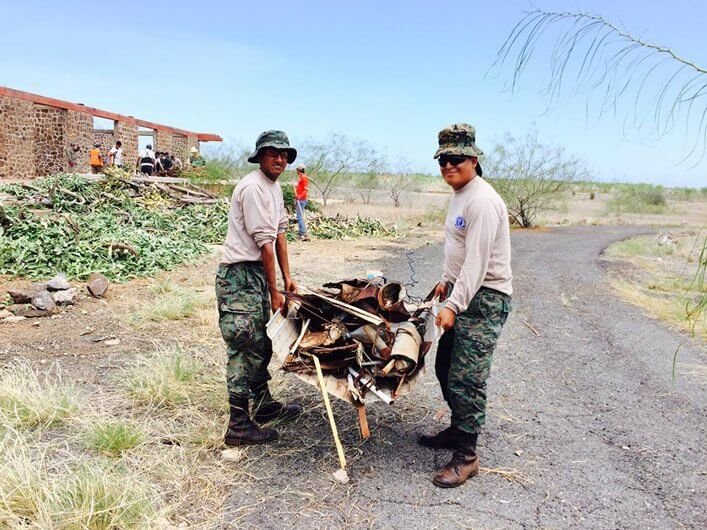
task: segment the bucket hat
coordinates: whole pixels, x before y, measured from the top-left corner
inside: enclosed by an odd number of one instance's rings
[[[297,150],[290,146],[289,140],[285,132],[277,130],[269,130],[260,134],[256,141],[255,149],[248,159],[248,162],[253,163],[257,163],[257,158],[260,151],[265,148],[270,147],[287,150],[288,154],[288,163],[293,163],[297,156]]]
[[[474,127],[468,124],[462,123],[457,123],[444,128],[438,134],[438,140],[439,146],[434,155],[435,159],[443,155],[455,155],[479,157],[483,156],[483,151],[476,146],[476,132]]]

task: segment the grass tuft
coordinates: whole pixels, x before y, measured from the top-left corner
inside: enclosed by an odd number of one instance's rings
[[[125,452],[138,446],[144,442],[145,437],[142,431],[136,426],[126,423],[110,421],[111,422],[100,422],[91,425],[85,435],[85,442],[87,447],[110,457],[119,457]]]
[[[126,373],[125,384],[129,393],[135,402],[141,405],[168,408],[191,402],[198,397],[200,390],[199,386],[204,381],[202,376],[205,366],[200,362],[187,356],[178,349],[160,351],[151,357],[144,359]]]
[[[63,384],[60,375],[53,377],[48,376],[40,381],[38,373],[28,366],[22,365],[12,365],[0,372],[0,424],[19,429],[28,429],[40,427],[50,427],[62,424],[78,410],[77,392],[74,386]]]
[[[148,491],[142,484],[127,476],[97,465],[87,465],[70,476],[66,484],[55,491],[53,502],[53,516],[61,521],[61,526],[68,528],[86,528],[94,530],[102,530],[145,527],[154,510]]]
[[[133,316],[132,320],[139,322],[163,322],[194,317],[200,309],[213,302],[209,297],[195,290],[178,286],[165,278],[158,280],[151,286],[150,290],[155,295],[153,300],[146,304]]]

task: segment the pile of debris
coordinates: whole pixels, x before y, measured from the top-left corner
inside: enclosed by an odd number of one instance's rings
[[[387,282],[381,277],[372,280],[356,279],[324,284],[322,289],[312,291],[301,287],[299,294],[288,293],[291,308],[286,319],[275,315],[268,325],[268,334],[273,342],[273,349],[283,361],[283,370],[296,374],[306,381],[316,385],[316,361],[327,378],[326,386],[329,393],[358,406],[364,405],[368,397],[390,404],[413,382],[423,369],[425,357],[437,343],[439,328],[434,325],[437,309],[430,297],[419,303],[413,303],[407,296],[405,287],[399,282]]]
[[[72,286],[65,274],[59,274],[47,282],[37,282],[25,289],[8,289],[7,293],[12,303],[6,306],[0,305],[0,321],[11,323],[20,321],[25,319],[51,316],[62,306],[74,305],[78,299],[79,295],[78,289]],[[94,273],[88,279],[86,286],[88,293],[95,298],[102,298],[110,284],[107,278],[99,273]]]

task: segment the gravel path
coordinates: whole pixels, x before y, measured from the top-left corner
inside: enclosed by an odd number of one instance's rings
[[[479,448],[482,469],[492,470],[451,491],[435,488],[429,479],[435,467],[447,461],[450,452],[422,448],[414,442],[418,433],[444,427],[449,417],[431,369],[415,390],[391,407],[376,405],[368,410],[372,437],[362,445],[357,436],[354,410],[339,402],[335,408],[350,462],[351,482],[343,487],[330,480],[336,461],[322,407],[311,389],[297,384],[296,391],[313,403],[301,421],[281,429],[281,440],[273,446],[251,449],[249,469],[255,479],[233,493],[224,526],[247,527],[504,528],[546,527],[625,528],[703,528],[707,526],[707,459],[705,449],[705,376],[684,375],[673,385],[671,375],[672,354],[680,343],[680,362],[707,365],[707,352],[685,337],[669,330],[613,297],[606,285],[601,252],[610,243],[651,229],[632,227],[575,227],[513,234],[515,308],[501,337],[490,382],[489,417]],[[442,248],[431,244],[413,256],[418,283],[415,295],[428,291],[440,273]],[[380,264],[388,277],[406,279],[411,276],[404,255],[392,266]]]

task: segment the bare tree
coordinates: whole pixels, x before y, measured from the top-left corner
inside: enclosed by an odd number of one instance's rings
[[[370,144],[361,140],[354,140],[342,134],[332,133],[323,141],[310,141],[304,144],[302,148],[303,157],[312,185],[320,192],[324,206],[341,180],[349,178],[358,173],[373,173],[380,164],[380,156]]]
[[[693,141],[684,159],[692,157],[699,161],[705,156],[707,145],[707,70],[693,62],[682,57],[669,48],[641,40],[596,14],[535,10],[530,12],[515,26],[499,51],[493,68],[501,69],[507,61],[514,65],[509,88],[515,89],[529,64],[538,51],[538,44],[544,37],[555,38],[550,59],[550,74],[546,90],[551,104],[557,101],[563,89],[570,85],[578,92],[585,92],[587,99],[587,108],[598,109],[598,114],[617,111],[625,99],[631,101],[631,109],[624,113],[625,118],[644,131],[647,125],[659,136],[667,134],[679,124],[683,124]],[[599,105],[595,106],[592,98],[599,96]]]
[[[507,134],[502,143],[497,145],[485,161],[485,174],[488,173],[492,184],[507,204],[509,215],[516,224],[523,227],[532,227],[538,214],[542,211],[552,209],[565,199],[574,181],[587,179],[588,175],[581,161],[566,154],[562,148],[539,144],[536,131],[532,131],[520,140]]]

